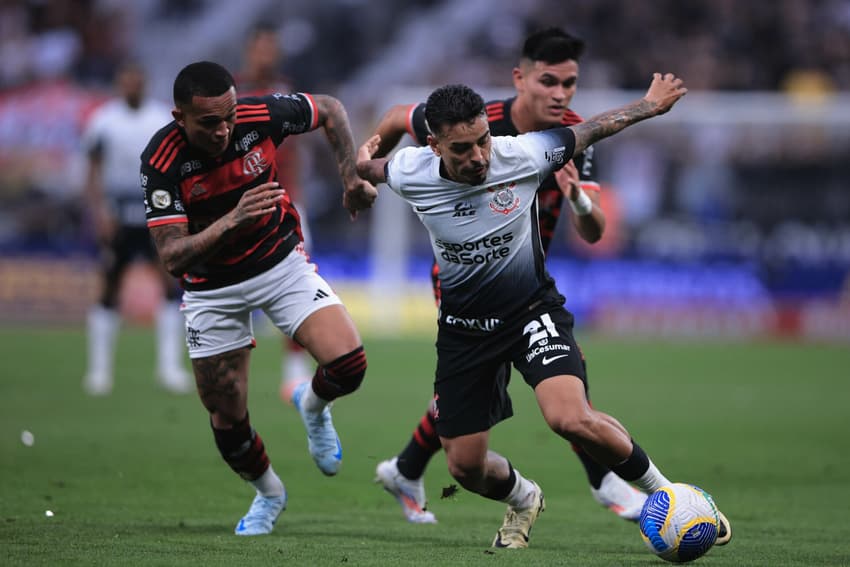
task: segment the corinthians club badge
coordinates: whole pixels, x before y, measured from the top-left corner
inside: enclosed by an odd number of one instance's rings
[[[494,213],[502,214],[506,215],[517,209],[520,203],[520,198],[513,193],[512,189],[516,186],[516,181],[509,184],[502,183],[487,189],[490,192],[494,193],[492,201],[488,205]]]

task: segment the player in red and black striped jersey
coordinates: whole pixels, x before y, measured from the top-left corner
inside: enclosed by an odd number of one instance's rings
[[[261,23],[250,30],[245,42],[243,56],[243,65],[235,77],[240,96],[262,96],[277,93],[291,92],[290,83],[281,73],[281,67],[283,56],[279,43],[279,31],[270,24]],[[301,227],[305,248],[308,252],[311,248],[309,227],[306,216],[306,196],[302,191],[300,178],[301,168],[300,152],[304,150],[296,137],[279,146],[275,157],[278,167],[277,180],[286,191],[301,217]],[[283,337],[284,358],[281,368],[280,398],[291,404],[292,394],[296,386],[311,376],[313,372],[309,356],[300,344],[288,337]]]
[[[491,101],[485,104],[491,136],[515,136],[524,133],[577,124],[583,120],[569,106],[577,86],[579,71],[578,61],[584,49],[584,42],[559,29],[551,28],[530,35],[525,41],[519,65],[513,69],[513,80],[517,95],[509,99]],[[605,218],[598,199],[599,185],[595,179],[592,145],[566,166],[543,180],[537,191],[539,228],[544,253],[548,251],[565,198],[574,212],[572,223],[581,237],[592,244],[601,238],[605,228]],[[436,521],[434,515],[425,509],[425,494],[422,478],[429,459],[442,447],[435,426],[433,403],[417,426],[407,446],[394,458],[380,463],[377,468],[377,480],[398,499],[409,522],[430,523]],[[645,496],[588,455],[577,445],[572,446],[585,469],[594,498],[623,518],[634,521],[638,518]],[[382,137],[375,158],[389,153],[407,132],[420,146],[428,143],[429,130],[425,116],[425,103],[393,106],[384,116],[374,132]],[[432,268],[435,299],[440,302],[439,272],[435,261]]]
[[[247,405],[249,355],[254,343],[250,312],[262,308],[276,326],[303,345],[319,364],[313,379],[297,390],[293,398],[307,429],[309,450],[319,468],[327,475],[336,474],[343,454],[329,411],[328,402],[357,390],[365,375],[366,358],[358,331],[339,299],[303,253],[299,216],[276,180],[275,150],[288,137],[322,127],[337,160],[344,188],[343,204],[353,215],[372,204],[378,191],[356,175],[353,139],[347,115],[339,101],[326,95],[293,94],[237,99],[234,78],[219,64],[198,61],[181,70],[174,82],[174,121],[156,133],[142,154],[141,182],[145,195],[147,223],[161,260],[170,273],[180,278],[184,289],[182,311],[186,319],[187,342],[200,398],[208,411],[215,442],[225,462],[258,492],[249,510],[236,526],[236,535],[268,534],[286,503],[285,487],[270,465],[263,442],[251,425]]]

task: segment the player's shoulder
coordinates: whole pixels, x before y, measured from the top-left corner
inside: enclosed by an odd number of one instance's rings
[[[511,99],[497,99],[485,102],[485,109],[489,123],[491,123],[503,120],[508,113]]]
[[[181,162],[178,157],[185,149],[187,145],[185,134],[176,122],[172,121],[157,131],[151,138],[141,155],[142,164],[154,169],[163,174],[167,173],[171,167]]]
[[[577,124],[583,122],[583,118],[579,114],[575,112],[571,109],[566,109],[561,119],[561,124],[564,126],[569,126]]]

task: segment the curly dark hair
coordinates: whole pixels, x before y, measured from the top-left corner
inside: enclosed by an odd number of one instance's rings
[[[174,104],[181,105],[191,104],[193,96],[214,97],[222,95],[230,88],[235,86],[235,82],[229,71],[219,64],[208,61],[200,61],[188,65],[179,72],[174,82],[173,89]]]

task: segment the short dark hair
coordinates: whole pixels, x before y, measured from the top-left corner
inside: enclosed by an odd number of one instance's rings
[[[214,97],[222,95],[235,85],[235,81],[229,71],[217,63],[206,61],[200,61],[188,65],[179,72],[175,80],[173,88],[173,97],[176,105],[191,104],[193,96]]]
[[[569,60],[578,61],[584,51],[585,45],[583,40],[571,35],[559,28],[552,27],[535,32],[528,36],[523,45],[522,58],[533,62],[541,61],[547,64],[554,64]]]
[[[425,109],[425,116],[430,132],[435,135],[446,125],[451,126],[463,122],[472,122],[479,116],[485,113],[484,101],[480,95],[468,86],[459,84],[453,84],[441,87],[433,91],[427,99]]]

